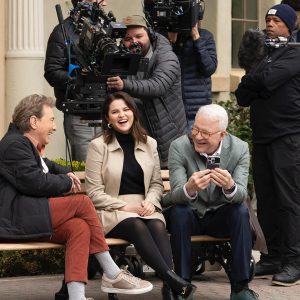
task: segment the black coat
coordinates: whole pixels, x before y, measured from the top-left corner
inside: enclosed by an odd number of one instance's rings
[[[292,47],[282,47],[277,49],[273,49],[259,64],[243,77],[236,91],[237,102],[241,106],[250,106],[250,115],[251,127],[253,131],[253,142],[259,144],[264,144],[269,143],[278,138],[288,135],[300,133],[300,49]]]
[[[21,134],[15,126],[11,124],[7,133],[0,142],[0,239],[5,240],[31,240],[52,235],[52,226],[48,198],[59,196],[71,189],[72,181],[66,174],[68,170],[44,158],[44,160],[49,169],[49,173],[44,173],[38,151],[28,138]]]
[[[57,25],[53,30],[49,38],[47,46],[45,63],[44,70],[45,71],[44,76],[45,78],[52,87],[54,87],[54,92],[56,99],[56,105],[59,110],[63,110],[61,106],[62,101],[66,101],[66,93],[67,85],[70,80],[68,73],[69,58],[62,31],[61,26]],[[72,22],[72,20],[70,17],[64,20],[64,25],[66,33],[67,38],[70,42],[71,46],[71,60],[72,64],[79,65],[82,60],[82,54],[78,46],[79,38],[79,33],[75,32],[75,27]]]

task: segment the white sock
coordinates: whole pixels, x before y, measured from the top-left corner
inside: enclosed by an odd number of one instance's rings
[[[108,278],[113,279],[117,277],[121,270],[120,269],[116,264],[108,251],[104,251],[106,252],[100,252],[95,254],[95,256],[104,272]]]
[[[69,296],[69,300],[81,300],[85,299],[85,285],[83,282],[79,282],[74,281],[67,283],[68,292]]]

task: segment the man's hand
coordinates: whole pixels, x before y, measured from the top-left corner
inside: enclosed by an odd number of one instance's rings
[[[140,215],[143,216],[148,216],[152,215],[155,211],[155,207],[151,202],[143,200],[141,204],[142,204],[143,209]]]
[[[206,169],[206,170],[195,172],[189,179],[185,186],[187,192],[190,196],[194,195],[198,191],[206,189],[209,184],[211,180],[210,170]]]
[[[198,24],[197,24],[192,28],[191,32],[191,36],[193,40],[194,41],[200,38],[200,35],[198,29]]]
[[[211,181],[215,183],[217,186],[221,187],[225,190],[227,190],[233,187],[234,183],[235,183],[231,176],[231,174],[226,170],[218,168],[216,168],[211,170]]]
[[[77,193],[81,191],[81,184],[80,180],[74,173],[70,172],[66,174],[66,175],[70,177],[72,181],[72,186],[70,192],[73,193]]]
[[[106,83],[109,90],[115,90],[119,91],[123,90],[124,86],[123,80],[118,76],[114,76],[116,77],[110,77],[108,78]]]

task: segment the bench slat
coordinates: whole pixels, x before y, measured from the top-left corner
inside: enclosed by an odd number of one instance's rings
[[[169,170],[161,170],[161,176],[163,180],[169,180]],[[85,179],[85,171],[76,171],[75,173],[78,178],[82,181],[86,180]]]
[[[194,235],[196,236],[192,236],[191,239],[192,242],[215,242],[226,241],[230,241],[230,238],[220,238],[207,235]]]
[[[109,246],[120,245],[125,245],[130,244],[127,240],[116,238],[106,238],[106,241]]]
[[[61,244],[60,244],[44,242],[25,242],[24,240],[24,243],[0,243],[0,250],[3,251],[25,250],[45,249],[62,248],[65,246]]]
[[[85,171],[78,171],[74,172],[78,178],[82,181],[85,181]]]
[[[170,187],[170,182],[168,181],[163,181],[164,190],[164,194],[165,193],[169,192],[171,188]]]
[[[163,180],[169,180],[169,170],[161,170],[161,176]]]
[[[63,244],[52,243],[48,242],[28,242],[24,241],[24,243],[0,243],[0,251],[5,251],[26,250],[32,250],[47,249],[64,248]],[[109,246],[120,245],[124,245],[129,244],[129,242],[125,240],[116,238],[106,238],[106,241]]]
[[[55,243],[45,242],[25,242],[24,240],[24,243],[0,243],[0,251],[5,251],[26,250],[32,250],[47,249],[64,248],[64,245]],[[218,238],[206,235],[199,235],[195,236],[192,236],[191,239],[192,242],[211,242],[228,241],[231,239],[227,238]],[[129,242],[123,239],[115,238],[106,238],[106,241],[109,246],[121,245],[125,245],[129,244]]]

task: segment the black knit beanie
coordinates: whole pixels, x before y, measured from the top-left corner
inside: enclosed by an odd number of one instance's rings
[[[294,9],[289,6],[290,5],[284,4],[279,4],[274,6],[269,9],[266,15],[266,18],[271,15],[279,17],[286,25],[288,27],[290,34],[295,29],[295,25],[297,18],[297,16]]]

